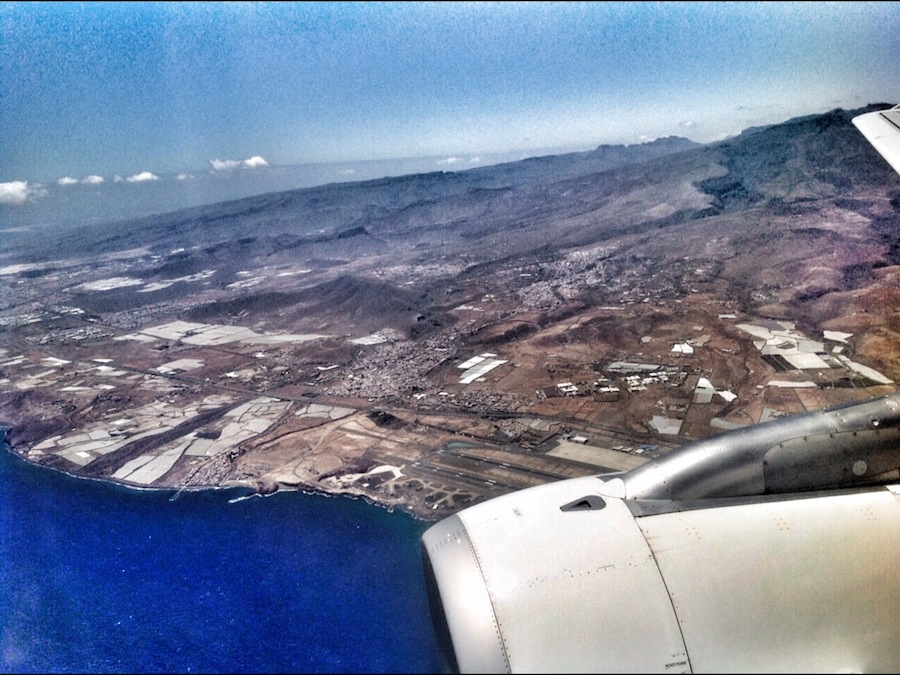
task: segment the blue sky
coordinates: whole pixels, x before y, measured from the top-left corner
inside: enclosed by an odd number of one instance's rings
[[[753,125],[781,122],[793,116],[900,100],[900,3],[721,3],[515,3],[354,3],[0,2],[0,207],[21,206],[55,190],[190,179],[201,173],[262,171],[279,166],[424,157],[437,169],[485,164],[503,157],[588,149],[604,143],[631,144],[674,134],[709,143]]]

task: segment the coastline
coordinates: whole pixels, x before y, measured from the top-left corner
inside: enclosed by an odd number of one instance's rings
[[[263,485],[262,481],[236,480],[217,485],[163,486],[152,486],[140,485],[107,477],[87,476],[74,471],[30,459],[16,449],[6,440],[8,429],[0,427],[0,452],[5,451],[11,456],[29,465],[45,470],[54,471],[69,477],[81,480],[98,482],[140,492],[172,493],[168,501],[175,501],[183,492],[224,491],[245,492],[236,496],[234,500],[255,497],[265,498],[277,493],[297,493],[333,498],[348,498],[362,501],[391,513],[400,511],[416,520],[424,522],[435,522],[448,514],[435,514],[424,507],[405,502],[380,500],[373,496],[362,491],[347,488],[331,491],[312,485],[301,486],[279,482],[272,488],[270,482]]]
[[[0,456],[0,501],[5,512],[0,567],[5,583],[0,598],[6,643],[0,658],[1,672],[304,672],[310,670],[363,672],[372,665],[370,649],[359,650],[360,641],[377,652],[378,668],[390,672],[434,672],[438,662],[431,656],[427,604],[418,550],[422,521],[352,500],[325,500],[292,496],[274,500],[234,501],[249,493],[246,489],[216,486],[193,489],[172,501],[177,491],[128,485],[102,479],[70,480],[85,477],[58,469],[52,473],[12,452]]]
[[[88,400],[78,409],[60,409],[60,400],[48,399],[36,391],[9,395],[3,421],[5,443],[10,452],[24,461],[81,478],[101,480],[132,489],[171,491],[173,498],[185,490],[232,489],[240,496],[292,491],[360,499],[391,512],[398,509],[423,522],[434,522],[478,501],[526,486],[491,479],[490,467],[499,465],[499,460],[489,460],[484,469],[462,471],[454,465],[466,452],[471,457],[504,450],[477,426],[478,420],[427,416],[403,409],[375,409],[359,400],[322,401],[314,406],[283,396],[199,396],[190,390],[166,397],[152,396],[141,403],[125,397],[117,407],[100,410]]]

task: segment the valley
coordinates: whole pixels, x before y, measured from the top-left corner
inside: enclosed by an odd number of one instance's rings
[[[27,460],[75,474],[145,488],[184,490],[234,486],[256,495],[287,489],[354,495],[428,519],[442,517],[472,503],[551,480],[625,470],[686,443],[727,429],[888,393],[900,376],[899,187],[896,176],[849,123],[856,111],[836,111],[745,132],[736,138],[703,147],[680,138],[481,168],[274,193],[120,223],[73,228],[55,239],[23,233],[0,256],[0,421],[13,452]]]

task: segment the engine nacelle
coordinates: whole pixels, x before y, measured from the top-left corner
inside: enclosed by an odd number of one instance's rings
[[[431,526],[421,538],[436,628],[447,649],[449,669],[464,672],[897,672],[900,658],[900,493],[888,461],[866,476],[857,463],[873,456],[900,458],[896,435],[900,409],[898,394],[725,433],[681,448],[656,461],[624,473],[564,480],[516,492],[468,508]],[[714,478],[725,465],[742,467],[722,483]],[[838,452],[809,440],[834,437]],[[778,476],[778,491],[767,476]],[[878,437],[867,432],[890,430]]]

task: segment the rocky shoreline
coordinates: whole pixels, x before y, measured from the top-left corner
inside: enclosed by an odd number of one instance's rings
[[[382,501],[361,490],[349,488],[329,490],[313,485],[295,485],[262,480],[227,480],[219,484],[196,484],[188,486],[142,486],[102,477],[86,476],[73,471],[31,460],[9,444],[4,430],[0,428],[0,451],[4,450],[14,457],[33,466],[46,470],[55,471],[74,478],[108,483],[131,490],[173,493],[173,499],[183,492],[211,490],[247,491],[238,498],[267,497],[277,493],[298,493],[328,497],[339,497],[363,500],[373,506],[385,509],[389,512],[401,511],[420,521],[433,522],[447,514],[436,515],[433,511],[422,505],[398,500]]]

